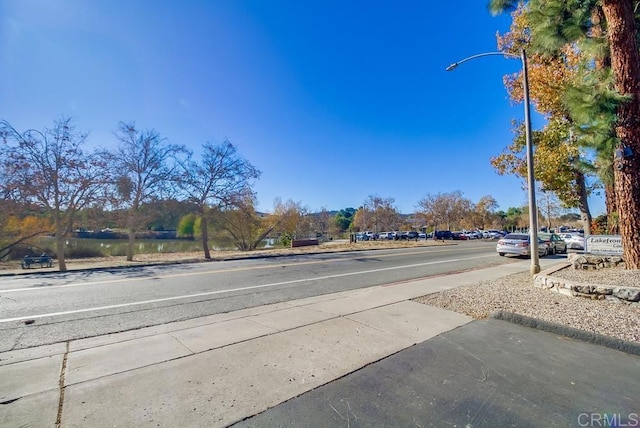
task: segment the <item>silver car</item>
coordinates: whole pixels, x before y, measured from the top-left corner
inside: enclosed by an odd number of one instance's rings
[[[566,242],[559,236],[553,233],[549,233],[539,232],[538,237],[544,241],[549,249],[548,254],[552,255],[559,254],[566,254],[568,247]]]
[[[530,256],[530,237],[528,234],[516,233],[510,233],[497,241],[496,251],[501,256],[508,254],[523,256]],[[548,254],[548,247],[545,242],[538,238],[538,250],[539,256],[544,256]]]
[[[565,233],[559,235],[566,243],[569,248],[583,250],[585,246],[585,238],[579,234],[569,233]]]

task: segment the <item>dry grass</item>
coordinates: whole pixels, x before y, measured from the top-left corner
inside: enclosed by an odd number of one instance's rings
[[[292,248],[279,248],[263,249],[252,251],[211,251],[212,260],[221,261],[248,258],[281,256],[303,254],[340,252],[379,249],[406,248],[452,245],[452,242],[445,243],[438,241],[423,241],[372,241],[352,243],[345,241],[332,241],[316,246],[311,246]],[[152,263],[187,262],[205,261],[203,251],[191,252],[161,253],[135,254],[133,262],[127,262],[125,256],[114,256],[79,259],[66,259],[67,269],[80,269],[88,267],[125,266]],[[0,262],[0,272],[20,270],[20,261],[10,261],[8,262]]]

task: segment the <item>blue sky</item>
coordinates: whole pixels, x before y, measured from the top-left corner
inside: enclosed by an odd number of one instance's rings
[[[495,198],[502,209],[526,205],[527,197],[519,178],[498,175],[488,161],[511,142],[511,118],[522,119],[524,107],[510,103],[501,78],[520,69],[520,61],[491,56],[471,61],[448,73],[444,67],[469,55],[496,50],[496,32],[509,30],[509,16],[493,17],[486,8],[488,0],[468,0],[460,2],[395,1],[173,0],[0,0],[0,116],[19,129],[50,127],[62,115],[72,117],[79,129],[90,131],[89,144],[105,147],[115,147],[113,133],[119,121],[135,121],[139,128],[154,128],[170,141],[196,151],[205,142],[220,143],[227,137],[243,156],[263,172],[256,186],[260,210],[269,211],[276,197],[298,202],[312,210],[359,207],[370,194],[393,199],[400,212],[411,213],[424,195],[459,190],[474,203],[487,194]],[[603,212],[602,197],[592,199],[592,214]]]

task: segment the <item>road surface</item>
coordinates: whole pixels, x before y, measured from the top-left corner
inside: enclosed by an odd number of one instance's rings
[[[334,253],[176,265],[155,266],[95,271],[82,271],[6,277],[0,282],[0,352],[129,330],[268,304],[370,286],[389,284],[511,262],[515,259],[498,257],[495,251],[495,243],[466,242],[461,245]]]

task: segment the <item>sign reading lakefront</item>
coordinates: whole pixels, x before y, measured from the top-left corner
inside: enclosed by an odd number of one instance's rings
[[[608,255],[622,255],[623,251],[621,237],[620,235],[589,235],[586,239],[585,253]]]

